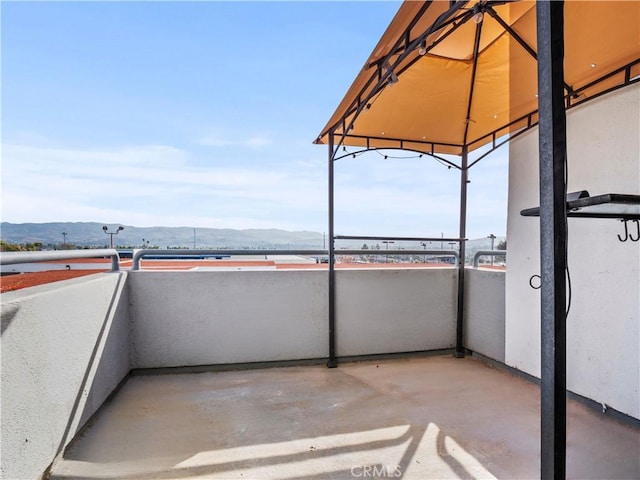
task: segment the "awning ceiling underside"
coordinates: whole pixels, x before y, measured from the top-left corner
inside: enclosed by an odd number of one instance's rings
[[[451,2],[445,0],[429,2],[406,1],[401,7],[316,142],[325,144],[329,133],[333,128],[337,144],[373,148],[405,148],[434,153],[461,154],[464,145],[472,151],[508,133],[513,134],[537,123],[536,7],[533,1],[509,2]],[[566,1],[565,6],[565,92],[568,106],[573,106],[605,92],[635,81],[640,74],[640,1]]]

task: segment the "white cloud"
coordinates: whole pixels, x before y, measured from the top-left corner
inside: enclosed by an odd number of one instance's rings
[[[86,221],[109,222],[140,226],[183,226],[225,228],[274,228],[327,231],[327,169],[325,152],[319,148],[316,157],[312,154],[275,166],[252,157],[229,166],[224,162],[205,164],[191,152],[166,145],[142,145],[103,150],[89,149],[47,148],[11,144],[3,146],[2,197],[2,220],[13,222]],[[429,160],[367,161],[358,159],[336,162],[335,206],[336,234],[422,236],[457,235],[459,206],[459,173]],[[489,233],[504,234],[506,221],[506,185],[495,185],[498,168],[487,168],[484,174],[481,166],[473,168],[469,210],[469,237],[484,236]]]
[[[135,224],[176,226],[181,225],[254,228],[258,226],[309,228],[320,228],[326,207],[324,178],[308,174],[308,169],[284,169],[278,172],[272,168],[251,165],[230,167],[194,166],[189,163],[190,153],[172,147],[156,146],[140,146],[109,150],[80,150],[41,148],[22,145],[5,145],[3,151],[3,220],[16,222],[73,221],[115,221]],[[297,225],[295,218],[306,214],[317,219],[305,225]],[[287,211],[292,219],[287,221]]]
[[[274,142],[270,136],[261,134],[247,137],[241,134],[229,134],[223,135],[214,133],[205,135],[199,138],[196,142],[199,145],[211,147],[244,147],[257,148],[267,146],[273,144]]]

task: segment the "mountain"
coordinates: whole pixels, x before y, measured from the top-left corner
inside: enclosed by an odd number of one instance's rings
[[[155,246],[162,248],[177,247],[193,248],[194,244],[198,248],[323,248],[323,233],[304,231],[293,232],[276,229],[250,229],[244,230],[178,227],[139,227],[124,225],[124,229],[113,235],[114,245],[120,247],[140,247],[144,245]],[[103,224],[94,222],[14,223],[2,222],[0,229],[0,237],[5,241],[12,243],[31,243],[40,242],[46,245],[60,246],[66,240],[66,244],[100,247],[109,246],[111,236],[103,232]],[[116,232],[119,225],[108,225],[108,232]]]
[[[323,233],[307,231],[288,231],[276,229],[248,229],[244,230],[180,227],[138,227],[124,225],[124,229],[114,236],[114,246],[128,248],[139,248],[148,243],[149,247],[170,248],[180,247],[188,248],[209,248],[256,249],[263,248],[286,249],[322,249],[327,247],[328,243]],[[0,238],[6,242],[19,244],[40,242],[47,246],[60,247],[64,241],[70,245],[100,247],[110,246],[110,236],[103,231],[103,224],[94,222],[16,223],[2,222],[0,226]],[[336,242],[336,248],[344,247],[358,249],[366,243],[369,248],[379,247],[384,250],[385,246],[381,241],[341,240]],[[470,239],[466,247],[466,255],[469,260],[477,250],[491,249],[490,238]],[[389,249],[400,248],[422,250],[420,242],[398,242]],[[431,249],[440,249],[441,241],[433,241],[426,248]],[[506,237],[496,237],[494,243],[495,249]],[[118,225],[108,225],[108,232],[117,232]],[[445,242],[442,246],[446,249],[452,248]]]

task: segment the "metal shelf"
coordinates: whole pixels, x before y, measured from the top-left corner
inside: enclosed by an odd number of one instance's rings
[[[617,194],[613,193],[605,194],[594,196],[588,196],[588,192],[580,192],[582,198],[572,199],[568,194],[567,209],[567,217],[592,218],[604,218],[624,220],[640,220],[640,195]],[[523,216],[540,216],[540,207],[523,209],[520,213]]]

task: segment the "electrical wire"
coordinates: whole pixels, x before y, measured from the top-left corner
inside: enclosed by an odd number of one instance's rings
[[[565,315],[565,323],[569,315],[571,309],[572,299],[572,289],[568,255],[568,218],[565,212],[565,219],[564,217],[566,238],[565,239],[565,257],[566,263],[565,270],[565,274],[567,285],[567,293]],[[564,198],[566,203],[567,194],[568,168],[568,159],[565,159],[564,172]],[[532,275],[529,280],[530,287],[537,290],[541,288],[542,285],[534,286],[533,281],[535,277],[541,280],[541,275]]]
[[[565,257],[566,263],[565,270],[567,286],[567,300],[565,316],[565,323],[567,319],[571,308],[572,297],[572,293],[570,271],[569,267],[568,246],[568,218],[565,210],[565,232],[566,236],[565,241]],[[569,159],[565,158],[564,171],[565,178],[564,179],[564,195],[565,207],[566,205],[567,194],[568,172],[568,160]]]
[[[410,159],[421,158],[425,155],[429,155],[431,157],[437,162],[448,169],[452,169],[452,165],[448,164],[436,156],[427,154],[421,154],[410,156],[396,156],[382,153],[378,150],[374,150],[376,153],[385,159]]]
[[[409,159],[422,158],[423,154],[421,154],[410,156],[397,156],[386,154],[381,153],[379,150],[374,150],[376,153],[385,159]]]

